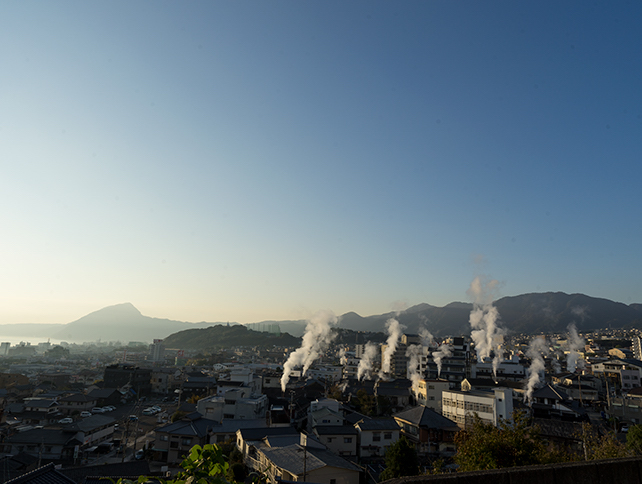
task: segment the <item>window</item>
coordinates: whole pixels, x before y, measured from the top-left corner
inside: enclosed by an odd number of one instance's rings
[[[178,443],[177,441],[174,441],[170,442],[170,448],[178,448]]]
[[[160,435],[160,441],[164,441],[164,442],[169,440],[167,435]]]
[[[332,443],[334,439],[333,437],[328,437],[327,440],[328,443]]]
[[[352,438],[350,437],[345,437],[344,439],[344,443],[352,443]]]
[[[378,431],[377,433],[373,433],[373,441],[375,441],[377,442],[381,440],[381,435]]]
[[[392,439],[392,433],[390,432],[385,432],[384,435],[384,439],[388,440]]]
[[[330,484],[336,484],[336,479],[330,479]]]
[[[184,445],[191,445],[192,439],[190,438],[184,438],[181,440],[181,444]]]

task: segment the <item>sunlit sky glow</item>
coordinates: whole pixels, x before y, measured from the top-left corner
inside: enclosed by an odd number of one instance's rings
[[[441,305],[464,300],[472,278],[481,272],[501,281],[500,296],[549,291],[577,292],[627,303],[642,302],[642,188],[642,54],[642,4],[581,1],[280,2],[142,1],[80,2],[16,1],[0,3],[0,204],[0,323],[44,322],[65,323],[113,303],[131,302],[145,315],[189,321],[252,321],[305,318],[320,309],[369,315],[387,312],[399,303]]]

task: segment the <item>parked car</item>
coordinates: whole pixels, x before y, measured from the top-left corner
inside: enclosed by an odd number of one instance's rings
[[[162,411],[162,408],[161,407],[157,405],[154,405],[151,407],[150,408],[154,409],[155,413],[158,413]]]
[[[133,422],[138,421],[138,417],[135,415],[130,415],[129,418],[129,420]]]
[[[152,415],[154,415],[156,412],[150,407],[151,408],[147,408],[142,411],[142,414],[147,416]]]
[[[80,417],[82,418],[86,418],[92,416],[92,413],[88,411],[83,411],[80,413]]]
[[[91,411],[92,414],[104,413],[104,412],[103,408],[99,407],[93,407]]]
[[[59,424],[68,424],[73,423],[73,418],[69,417],[65,417],[67,418],[63,418],[58,421]]]
[[[136,453],[135,455],[135,459],[138,460],[140,460],[144,458],[144,451],[143,449],[139,449]]]

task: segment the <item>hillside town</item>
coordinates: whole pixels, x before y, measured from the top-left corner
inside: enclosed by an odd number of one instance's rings
[[[208,354],[185,348],[167,348],[159,338],[150,345],[134,343],[37,344],[0,344],[0,477],[3,483],[47,466],[80,484],[95,476],[114,477],[148,475],[172,477],[193,446],[211,444],[232,447],[240,456],[246,474],[261,473],[270,484],[279,481],[302,481],[329,484],[355,484],[378,481],[385,468],[385,452],[403,436],[414,446],[422,467],[428,471],[438,462],[446,469],[457,470],[452,459],[456,452],[455,434],[473,425],[475,418],[496,426],[520,410],[538,425],[543,438],[579,451],[582,443],[577,433],[583,423],[624,438],[630,426],[642,423],[642,339],[638,330],[603,330],[579,335],[573,326],[567,333],[535,336],[491,334],[491,352],[474,334],[437,339],[428,334],[406,334],[394,322],[387,328],[387,342],[350,345],[319,344],[333,335],[318,336],[309,348],[304,337],[301,347],[234,347]]]

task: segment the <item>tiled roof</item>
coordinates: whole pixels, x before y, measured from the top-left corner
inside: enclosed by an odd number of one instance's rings
[[[410,409],[393,415],[395,419],[403,420],[419,427],[431,429],[436,429],[457,428],[457,424],[451,420],[441,415],[429,408],[422,406],[418,406]]]
[[[76,484],[76,482],[63,474],[56,470],[54,464],[50,463],[35,470],[8,481],[4,484]]]
[[[203,418],[200,414],[195,414],[199,416],[193,419],[189,418],[184,418],[156,429],[156,433],[166,433],[175,435],[204,437],[208,432],[210,430],[215,427],[218,428],[218,424],[210,419]],[[194,414],[189,414],[193,416]]]
[[[278,467],[286,470],[294,475],[301,475],[305,471],[310,472],[327,466],[341,468],[354,471],[359,472],[358,468],[343,458],[329,451],[315,448],[309,448],[305,449],[299,445],[292,445],[287,447],[275,448],[261,448],[261,452],[273,463]]]
[[[340,426],[319,426],[315,427],[314,432],[319,435],[354,435],[359,434],[357,430],[354,426],[350,425],[344,425]]]
[[[115,418],[109,417],[104,415],[96,414],[73,423],[65,427],[65,431],[78,431],[87,432],[106,425],[109,425],[116,422]]]
[[[241,433],[243,440],[250,441],[254,441],[261,440],[266,437],[273,436],[295,435],[299,435],[298,431],[292,427],[275,427],[273,428],[267,428],[257,429],[253,428],[247,429],[239,429]]]
[[[223,419],[221,423],[216,425],[213,429],[213,433],[230,433],[235,432],[240,429],[250,428],[255,429],[263,428],[267,428],[267,423],[265,419],[250,419],[246,420],[232,419]]]
[[[399,426],[396,421],[392,418],[383,418],[379,419],[370,419],[359,421],[354,425],[357,426],[362,430],[398,430]]]
[[[90,476],[92,477],[111,478],[115,481],[122,477],[124,478],[134,476],[134,482],[142,475],[149,475],[150,471],[149,462],[145,460],[133,460],[128,462],[96,465],[61,469],[59,472],[76,482],[86,482],[85,479]],[[103,481],[103,483],[111,484],[107,481]]]
[[[67,445],[73,437],[68,433],[64,432],[60,429],[50,428],[39,428],[16,433],[6,439],[6,443],[17,444],[23,443],[28,444],[37,444],[39,445],[44,442],[55,445]]]

